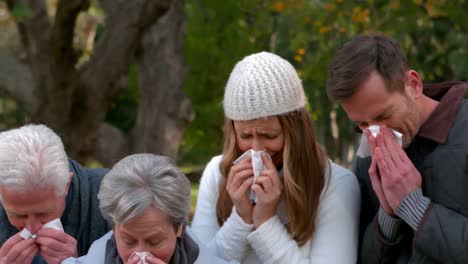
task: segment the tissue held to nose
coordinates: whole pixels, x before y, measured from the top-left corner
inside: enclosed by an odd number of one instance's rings
[[[64,232],[63,226],[59,218],[57,218],[43,225],[41,229],[47,228],[51,228],[60,231]],[[36,234],[32,234],[31,231],[26,228],[25,228],[20,232],[20,236],[24,239],[33,239],[37,237],[37,235]]]
[[[253,184],[255,184],[256,180],[260,175],[261,171],[263,170],[265,166],[262,159],[262,153],[264,153],[271,159],[270,155],[265,151],[254,151],[253,149],[249,149],[249,150],[245,152],[238,158],[232,164],[236,164],[242,160],[249,157],[250,155],[252,158],[252,169],[253,167],[254,177]],[[254,192],[250,190],[249,191],[249,200],[253,202],[256,202],[256,196]]]
[[[20,236],[24,239],[31,239],[29,238],[33,239],[37,237],[37,235],[33,234],[26,228],[25,228],[20,232]]]
[[[138,256],[140,260],[138,263],[139,264],[147,264],[146,258],[150,255],[152,255],[148,252],[134,252],[130,257],[131,260],[134,256]]]
[[[371,154],[370,148],[366,135],[363,133],[361,137],[361,141],[358,149],[356,155],[362,158],[369,157]],[[380,131],[380,126],[378,125],[373,125],[368,127],[369,130],[373,136],[375,138]],[[392,130],[393,133],[399,145],[402,146],[402,135],[399,131]]]

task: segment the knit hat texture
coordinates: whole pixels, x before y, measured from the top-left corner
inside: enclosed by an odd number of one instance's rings
[[[225,116],[233,120],[250,120],[258,118],[278,115],[290,112],[306,106],[306,99],[301,81],[298,76],[293,66],[287,61],[277,55],[266,52],[260,52],[246,57],[235,65],[234,69],[231,73],[225,89],[223,104]]]

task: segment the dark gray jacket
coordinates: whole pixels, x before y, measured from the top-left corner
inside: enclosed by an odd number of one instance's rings
[[[361,185],[362,200],[361,213],[361,228],[360,263],[468,263],[468,102],[460,97],[460,106],[454,114],[455,118],[447,129],[446,140],[442,143],[435,140],[417,135],[411,145],[404,150],[423,177],[422,187],[423,195],[431,199],[431,203],[418,227],[415,233],[406,223],[402,222],[397,240],[393,243],[389,243],[382,238],[377,219],[377,212],[379,208],[379,202],[372,188],[368,173],[370,158],[358,159],[355,172]],[[434,93],[434,98],[438,100],[451,89],[468,89],[468,83],[452,83],[433,84],[430,88],[442,91]]]
[[[70,171],[74,173],[70,187],[69,193],[67,196],[66,207],[61,218],[62,223],[64,227],[64,231],[76,239],[78,244],[77,252],[79,256],[86,254],[89,248],[93,242],[107,233],[112,228],[102,216],[100,212],[97,196],[102,178],[107,173],[107,169],[91,169],[83,167],[73,160],[69,160]],[[0,246],[10,237],[19,232],[16,228],[10,224],[4,209],[0,203]]]

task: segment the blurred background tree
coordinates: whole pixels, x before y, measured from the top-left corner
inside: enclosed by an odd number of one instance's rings
[[[14,100],[18,110],[6,110],[25,118],[10,119],[3,126],[7,128],[26,122],[44,123],[61,135],[68,154],[82,163],[94,158],[107,167],[130,153],[139,152],[154,152],[176,157],[185,127],[194,118],[190,102],[181,88],[186,74],[183,52],[185,20],[184,0],[102,0],[98,1],[84,0],[4,0],[1,7],[4,26],[10,34],[13,23],[18,41],[11,46],[8,37],[1,50],[0,87],[9,93],[1,98],[7,101]]]
[[[74,32],[74,47],[83,42],[92,48],[83,49],[71,71],[85,79],[99,77],[103,68],[114,72],[111,79],[106,75],[101,76],[111,92],[101,102],[99,111],[88,111],[86,115],[71,115],[73,122],[64,122],[71,128],[62,129],[47,119],[51,112],[43,112],[39,120],[28,104],[39,96],[35,93],[20,91],[39,78],[30,74],[15,75],[11,73],[36,67],[27,59],[30,55],[14,25],[36,18],[28,4],[35,1],[18,1],[0,1],[0,128],[4,129],[31,121],[44,121],[66,137],[73,132],[76,125],[98,115],[100,120],[87,126],[80,133],[92,133],[88,136],[99,151],[85,153],[108,165],[127,153],[148,151],[177,157],[179,165],[203,166],[212,156],[221,153],[223,113],[221,105],[224,86],[235,63],[247,55],[264,50],[274,52],[293,63],[302,79],[309,100],[311,117],[315,120],[318,137],[333,159],[347,167],[352,163],[357,137],[353,126],[339,107],[328,100],[325,90],[327,66],[337,49],[356,34],[381,33],[397,38],[406,52],[411,67],[419,71],[425,83],[458,79],[467,81],[468,71],[468,16],[464,15],[468,7],[468,0],[399,0],[380,1],[258,0],[191,0],[179,1],[178,22],[154,17],[128,50],[129,54],[124,63],[117,67],[116,58],[110,57],[107,63],[94,68],[93,74],[83,75],[89,64],[103,56],[99,51],[99,44],[114,25],[108,21],[114,18],[115,22],[129,19],[128,13],[131,6],[144,1],[91,1],[89,5],[80,9]],[[48,0],[49,9],[58,11],[61,4],[80,1]],[[84,104],[64,101],[76,114]],[[71,64],[66,57],[58,56],[59,66]],[[89,26],[94,33],[82,36]],[[72,150],[72,157],[83,152]],[[51,75],[59,81],[63,75]],[[18,93],[28,99],[18,100]],[[60,11],[49,12],[51,18]],[[30,31],[41,36],[43,31]],[[88,141],[75,140],[80,145]],[[80,91],[84,86],[78,86],[75,91]],[[45,56],[50,51],[44,47]],[[167,56],[156,55],[158,51]],[[120,36],[129,36],[122,31]],[[68,148],[75,148],[71,143]]]
[[[185,51],[187,61],[190,66],[185,88],[192,101],[196,116],[195,120],[188,126],[180,152],[180,163],[205,163],[210,156],[221,152],[223,115],[221,104],[224,86],[235,63],[246,55],[263,50],[274,52],[288,60],[295,66],[302,80],[309,99],[311,116],[315,120],[317,133],[320,141],[334,160],[346,166],[351,167],[358,138],[353,125],[339,106],[331,103],[326,96],[325,86],[327,75],[327,66],[337,49],[356,34],[382,33],[396,38],[407,53],[410,66],[421,72],[424,83],[452,80],[468,80],[468,17],[464,14],[468,7],[468,1],[421,0],[405,1],[392,0],[388,1],[316,1],[294,0],[272,1],[229,1],[189,0],[186,5],[187,17],[187,29]]]

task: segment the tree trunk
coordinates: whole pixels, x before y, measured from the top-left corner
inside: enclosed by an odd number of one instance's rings
[[[175,154],[187,121],[192,116],[190,104],[180,91],[185,70],[181,64],[183,32],[183,3],[174,4],[174,15],[164,17],[164,23],[154,24],[171,6],[171,0],[148,0],[114,1],[110,13],[106,13],[107,21],[105,30],[93,52],[89,61],[78,69],[77,62],[79,55],[73,46],[74,30],[78,14],[89,7],[89,0],[59,1],[53,22],[48,14],[44,0],[6,0],[10,12],[19,4],[31,10],[31,15],[17,21],[18,30],[27,55],[27,61],[33,81],[33,90],[24,90],[23,97],[18,93],[13,95],[23,104],[30,102],[33,97],[37,102],[29,107],[33,122],[46,124],[57,132],[62,138],[69,156],[83,163],[93,154],[98,136],[113,135],[121,144],[107,151],[107,156],[113,158],[105,161],[106,165],[111,165],[109,160],[115,161],[125,155],[129,148],[121,131],[103,124],[109,103],[119,90],[122,78],[128,71],[128,66],[134,57],[136,46],[142,46],[139,56],[142,90],[142,104],[139,115],[143,121],[154,118],[161,111],[162,116],[159,121],[149,126],[150,131],[156,131],[156,127],[168,128],[164,133],[172,133],[171,147],[166,148],[161,140],[152,151],[166,153],[168,148]],[[158,108],[150,109],[155,106],[147,103],[146,98],[159,97],[158,101],[175,102],[175,106],[169,105],[165,112]],[[19,91],[11,88],[12,81],[1,86],[10,85],[6,90]],[[138,138],[132,141],[139,146],[146,145],[140,143]],[[146,125],[140,122],[134,132]],[[108,146],[103,142],[99,142],[98,147]],[[155,45],[161,45],[161,50],[157,49]],[[146,56],[152,60],[145,60]],[[177,119],[174,123],[171,118]]]
[[[132,132],[132,152],[147,152],[161,154],[176,158],[178,149],[182,139],[184,130],[188,123],[192,121],[194,116],[190,101],[184,93],[182,87],[186,72],[186,68],[183,58],[183,43],[185,27],[184,0],[174,0],[168,13],[163,16],[145,35],[137,52],[137,60],[138,78],[141,94],[136,124]]]

